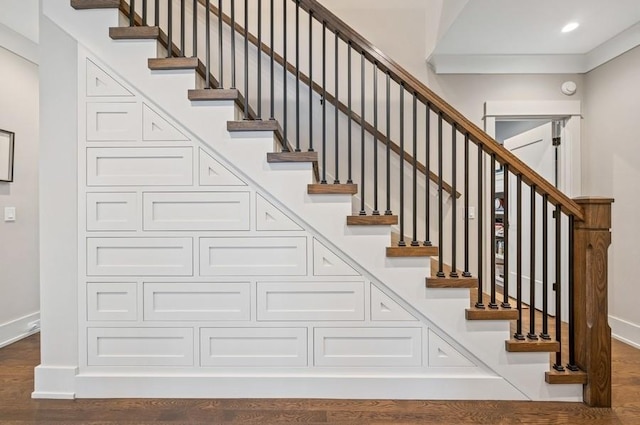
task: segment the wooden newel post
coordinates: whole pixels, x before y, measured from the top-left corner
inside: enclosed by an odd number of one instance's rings
[[[611,407],[611,330],[608,324],[608,251],[611,241],[611,210],[613,199],[585,197],[574,199],[584,210],[584,221],[574,221],[574,256],[573,260],[574,280],[574,294],[573,298],[575,335],[575,359],[577,364],[588,376],[583,393],[583,400],[587,405],[595,407]]]

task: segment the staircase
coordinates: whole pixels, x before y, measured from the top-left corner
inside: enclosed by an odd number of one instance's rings
[[[314,250],[328,248],[331,263],[344,264],[371,283],[370,297],[383,297],[392,310],[408,312],[404,320],[418,320],[431,341],[441,341],[442,350],[475,366],[477,383],[468,377],[457,376],[459,387],[473,387],[468,391],[437,394],[442,388],[417,389],[438,381],[432,377],[394,396],[410,398],[513,398],[584,401],[593,406],[610,406],[610,333],[606,324],[606,275],[585,266],[595,261],[592,241],[598,241],[597,253],[606,261],[611,200],[590,199],[570,200],[315,0],[243,2],[221,1],[159,1],[71,0],[72,9],[50,4],[44,13],[88,48],[87,59],[152,110],[187,140],[203,139],[204,144],[192,144],[201,162],[207,157],[250,187],[295,226],[313,238]],[[514,262],[505,259],[504,285],[497,285],[493,199],[504,190],[505,223],[517,222],[517,241],[505,242]],[[111,396],[109,390],[90,389],[105,366],[88,355],[79,396]],[[544,240],[531,239],[530,247],[522,247],[522,228],[532,223],[531,234],[535,232],[539,216]],[[354,396],[328,387],[325,392],[304,391],[285,379],[289,386],[303,396]],[[116,383],[118,370],[112,384],[125,396],[171,396],[171,392],[130,391]],[[534,281],[537,262],[544,263],[540,297],[538,285],[523,283],[524,274]],[[357,388],[363,398],[385,396],[384,391],[366,390],[366,384]],[[108,37],[93,35],[103,22],[111,22]],[[504,188],[496,188],[497,165],[503,165]],[[522,196],[529,196],[534,210],[524,212]],[[234,396],[223,391],[213,394],[203,390],[195,396]],[[523,254],[527,249],[531,255],[529,270],[524,271]],[[472,222],[465,213],[475,205],[478,218]],[[495,393],[487,394],[477,384],[494,386]],[[206,385],[203,378],[194,375],[192,380],[198,387]],[[509,277],[516,281],[517,294],[510,293]],[[563,295],[568,297],[569,312],[563,315]],[[548,299],[554,299],[555,315],[550,316]],[[390,362],[389,369],[402,376],[401,368]],[[339,364],[326,360],[340,377]],[[309,326],[317,337],[324,328]],[[87,153],[94,147],[87,138]],[[94,328],[88,323],[89,340]],[[339,331],[334,338],[347,338]],[[257,391],[254,396],[273,394]],[[374,331],[366,326],[358,332]]]

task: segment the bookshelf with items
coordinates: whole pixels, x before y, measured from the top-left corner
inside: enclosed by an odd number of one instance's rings
[[[502,286],[504,281],[504,263],[505,241],[504,236],[505,232],[504,213],[504,174],[503,170],[496,170],[496,189],[494,203],[494,215],[495,219],[494,224],[494,231],[495,233],[494,244],[496,277],[496,281],[499,286]]]

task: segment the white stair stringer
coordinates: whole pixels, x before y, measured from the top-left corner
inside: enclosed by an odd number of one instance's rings
[[[194,71],[177,71],[169,73],[153,73],[148,70],[146,59],[156,54],[156,41],[137,41],[115,42],[107,37],[107,28],[118,24],[117,10],[82,11],[82,16],[69,7],[69,0],[49,0],[43,3],[43,13],[85,46],[125,80],[157,105],[161,106],[166,114],[189,129],[192,134],[209,144],[214,151],[270,195],[271,201],[280,205],[335,247],[361,271],[370,275],[385,288],[386,293],[400,298],[429,322],[433,323],[446,335],[503,378],[492,380],[492,390],[502,398],[520,399],[581,401],[582,387],[577,385],[550,386],[544,383],[544,373],[549,367],[548,353],[506,353],[503,342],[510,336],[507,322],[467,322],[464,317],[464,309],[469,306],[468,292],[463,290],[425,289],[424,279],[429,273],[429,259],[386,258],[384,249],[389,243],[389,229],[366,226],[350,228],[346,226],[346,216],[351,214],[351,197],[346,195],[306,195],[306,184],[311,182],[312,174],[309,165],[291,164],[267,164],[266,152],[272,151],[274,142],[271,134],[228,134],[225,123],[233,118],[232,102],[211,102],[205,106],[192,107],[186,96],[186,90],[195,84]]]

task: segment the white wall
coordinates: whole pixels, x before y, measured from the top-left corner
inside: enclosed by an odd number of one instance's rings
[[[0,128],[15,133],[14,182],[10,183],[0,182],[0,213],[4,218],[4,207],[16,207],[16,222],[0,222],[0,347],[26,334],[28,330],[28,324],[38,318],[39,301],[38,213],[38,104],[39,100],[38,85],[38,66],[0,47]]]
[[[39,38],[38,21],[38,0],[0,0],[0,42],[1,46],[35,63],[38,63],[38,48],[37,46]]]
[[[610,304],[610,323],[615,336],[640,347],[640,312],[636,301],[640,296],[640,290],[636,281],[635,263],[640,254],[637,238],[640,233],[640,223],[637,218],[637,183],[640,179],[640,168],[638,161],[640,150],[637,139],[640,128],[638,113],[640,109],[640,88],[637,77],[640,66],[640,46],[588,73],[585,80],[586,84],[585,141],[583,153],[583,186],[588,194],[614,197],[612,232],[612,245],[610,252],[609,286]]]

